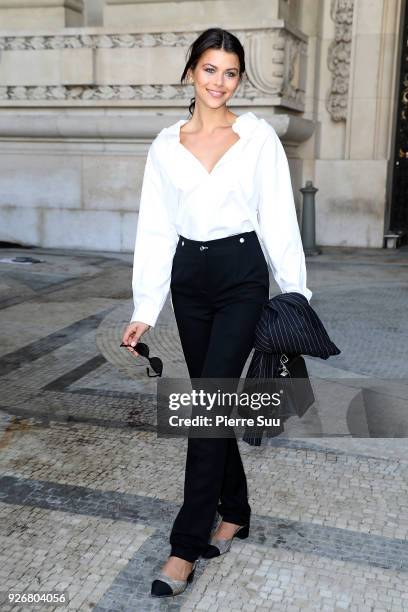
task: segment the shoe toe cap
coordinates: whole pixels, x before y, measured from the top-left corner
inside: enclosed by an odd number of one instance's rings
[[[152,583],[151,590],[151,594],[154,596],[163,596],[172,595],[173,593],[172,589],[169,584],[161,580],[157,579],[155,579]]]
[[[216,546],[209,544],[208,544],[207,548],[204,552],[202,556],[208,559],[220,556],[220,551]]]

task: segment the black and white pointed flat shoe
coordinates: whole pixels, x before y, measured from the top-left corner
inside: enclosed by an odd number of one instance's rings
[[[219,539],[212,537],[210,542],[207,548],[201,556],[204,558],[208,559],[216,557],[229,551],[234,537],[241,539],[246,539],[249,534],[249,524],[238,527],[232,538],[228,539]]]
[[[192,569],[186,580],[180,580],[174,579],[161,572],[158,573],[157,578],[153,580],[151,588],[151,595],[154,597],[161,597],[174,596],[182,593],[193,580],[197,562],[194,562]]]

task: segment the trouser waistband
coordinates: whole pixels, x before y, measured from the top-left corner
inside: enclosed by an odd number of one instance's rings
[[[226,246],[230,244],[239,243],[241,244],[246,242],[246,240],[253,240],[256,236],[256,231],[250,231],[228,236],[222,238],[205,241],[199,241],[186,238],[180,235],[178,245],[180,247],[186,247],[201,250],[211,250]]]

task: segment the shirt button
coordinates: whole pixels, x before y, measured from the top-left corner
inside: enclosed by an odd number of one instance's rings
[[[242,243],[246,240],[242,237],[240,239],[241,244]]]

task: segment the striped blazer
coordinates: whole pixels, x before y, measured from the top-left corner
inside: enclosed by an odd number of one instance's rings
[[[342,351],[332,342],[322,322],[304,295],[297,292],[286,292],[278,295],[268,300],[264,306],[260,319],[256,327],[254,342],[254,353],[247,372],[245,384],[253,387],[253,379],[269,379],[277,377],[282,353],[290,358],[299,355],[308,355],[325,359]],[[246,432],[243,439],[250,444],[260,445],[260,441],[254,441],[255,437]],[[278,435],[284,430],[282,425],[273,435]],[[258,432],[262,437],[262,432]]]

